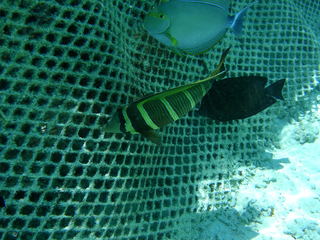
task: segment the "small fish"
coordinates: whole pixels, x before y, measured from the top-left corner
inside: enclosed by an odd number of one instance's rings
[[[228,12],[230,1],[216,0],[162,0],[159,5],[144,17],[144,27],[149,33],[149,34],[162,43],[174,49],[178,52],[182,52],[192,54],[198,54],[206,51],[213,47],[225,34],[230,27],[238,36],[241,32],[243,17],[248,8],[257,2],[252,3],[234,16],[228,16]]]
[[[282,93],[282,89],[286,79],[281,79],[266,87],[267,79],[266,77],[256,76],[248,76],[246,77],[227,78],[213,83],[211,88],[202,100],[199,111],[200,115],[206,116],[212,119],[222,121],[226,121],[246,118],[255,115],[273,104],[279,100],[284,100]]]
[[[4,198],[0,195],[0,208],[2,208],[6,206]]]
[[[215,71],[207,78],[196,82],[151,95],[146,96],[124,107],[118,109],[110,121],[105,128],[105,131],[109,133],[123,133],[128,132],[132,134],[140,133],[141,134],[154,143],[160,144],[160,136],[154,131],[181,118],[194,108],[196,104],[200,102],[203,97],[211,87],[214,81],[221,78],[226,74],[226,70],[224,66],[224,62],[227,54],[230,48],[229,48],[223,52],[223,53],[219,64]]]

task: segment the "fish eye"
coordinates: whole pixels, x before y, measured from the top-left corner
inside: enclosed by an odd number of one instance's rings
[[[160,14],[159,16],[162,20],[163,18],[164,20],[165,16],[164,14]]]

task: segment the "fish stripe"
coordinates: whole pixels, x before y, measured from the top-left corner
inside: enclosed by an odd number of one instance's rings
[[[187,90],[187,92],[191,95],[195,102],[197,102],[198,95],[199,96],[203,95],[202,94],[202,91],[200,86],[198,86]]]
[[[165,125],[174,121],[174,120],[168,109],[162,101],[161,99],[157,99],[157,100],[148,101],[143,104],[144,109],[147,111],[149,115],[152,120],[159,128]]]
[[[188,113],[202,98],[206,93],[213,83],[209,80],[202,80],[192,85],[187,86],[168,91],[148,97],[142,99],[130,105],[122,112],[125,119],[125,127],[127,131],[132,133],[143,132],[157,129],[180,118]]]
[[[199,85],[206,85],[206,89],[208,85],[210,89],[212,83],[216,78],[220,78],[220,72],[216,75],[211,75],[205,79],[200,80],[195,82],[188,85],[183,86],[175,88],[156,94],[142,98],[135,102],[136,104],[140,104],[140,103],[144,104],[145,102],[157,100],[161,99],[165,97],[173,95],[178,93],[195,87]]]
[[[198,103],[197,102],[192,96],[189,92],[190,91],[183,91],[183,92],[188,99],[191,105],[191,108],[196,107],[194,106]]]
[[[122,125],[121,122],[123,118],[124,120],[124,128],[126,132],[130,132],[132,133],[136,132],[132,125],[131,121],[128,115],[127,110],[128,107],[124,107],[122,110],[122,114],[118,114],[123,116],[119,118],[120,120],[120,125],[121,123],[120,127]]]
[[[171,105],[166,99],[167,98],[163,98],[162,100],[161,98],[161,101],[165,106],[171,116],[171,117],[173,120],[174,121],[178,120],[180,116],[178,115]]]
[[[202,96],[204,96],[207,92],[207,88],[206,90],[204,85],[200,85],[201,87],[202,92]]]
[[[193,100],[194,100],[195,103],[198,103],[206,93],[205,89],[203,88],[202,84],[200,85],[194,86],[194,87],[187,90],[187,92],[191,95]]]
[[[174,112],[178,117],[177,119],[183,116],[192,109],[192,107],[191,103],[187,97],[183,92],[179,92],[179,93],[169,96],[168,95],[165,99],[169,102],[171,107]]]
[[[142,104],[137,104],[137,108],[138,110],[141,114],[145,122],[150,128],[154,129],[158,129],[159,127],[153,122],[148,113],[144,107],[144,105]]]
[[[126,112],[131,123],[131,125],[135,132],[142,132],[152,130],[153,128],[148,125],[145,120],[145,116],[143,116],[144,112],[144,110],[142,111],[139,110],[138,105],[140,104],[132,103],[127,108]]]

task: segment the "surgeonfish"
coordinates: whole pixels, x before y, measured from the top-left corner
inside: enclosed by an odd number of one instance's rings
[[[246,118],[254,115],[262,111],[277,102],[277,100],[283,100],[282,91],[285,81],[285,79],[281,79],[266,87],[267,79],[266,77],[256,76],[245,76],[243,77],[227,78],[213,83],[211,88],[202,100],[199,110],[199,114],[215,120],[226,121]]]
[[[223,53],[219,64],[215,71],[208,77],[202,80],[155,94],[146,96],[123,107],[119,108],[105,127],[104,130],[109,133],[122,133],[141,134],[154,143],[160,144],[160,136],[154,131],[181,118],[194,108],[196,104],[200,102],[203,97],[209,90],[215,80],[220,79],[226,74],[226,70],[224,64],[225,59],[230,48],[229,48],[223,52]]]
[[[144,27],[155,39],[181,53],[198,54],[206,51],[213,47],[225,34],[230,27],[238,36],[241,32],[243,17],[247,9],[257,2],[252,3],[234,16],[228,16],[228,13],[230,2],[229,0],[162,0],[159,5],[146,15],[144,19]]]

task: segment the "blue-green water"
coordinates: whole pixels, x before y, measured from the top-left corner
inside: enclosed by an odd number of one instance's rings
[[[260,1],[249,9],[244,20],[242,36],[238,38],[229,30],[211,51],[196,56],[179,54],[151,37],[142,26],[143,19],[156,3],[152,1],[83,1],[73,0],[61,1],[1,0],[0,5],[0,194],[0,239],[41,240],[66,239],[155,240],[197,239],[210,240],[265,240],[320,239],[319,218],[320,214],[319,191],[319,90],[320,68],[319,21],[320,1]],[[222,51],[232,46],[225,63],[229,77],[256,75],[268,77],[268,85],[285,78],[286,82],[282,92],[284,99],[253,116],[239,121],[218,122],[201,116],[195,111],[159,130],[162,142],[159,147],[138,134],[106,134],[102,129],[118,107],[134,101],[139,97],[184,85],[207,77],[219,62]],[[252,1],[231,1],[229,11],[232,16]]]

